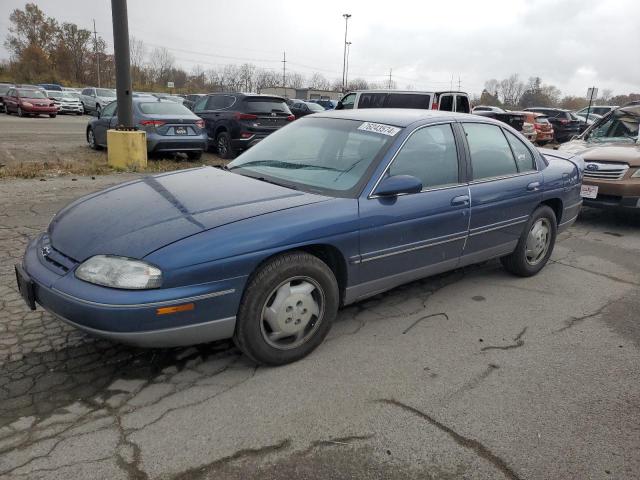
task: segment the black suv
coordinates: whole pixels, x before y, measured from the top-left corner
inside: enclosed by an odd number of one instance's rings
[[[537,107],[530,107],[523,110],[540,113],[547,115],[549,121],[553,127],[555,140],[560,143],[564,142],[570,139],[575,135],[579,135],[580,131],[580,121],[567,110],[555,108]]]
[[[218,93],[207,95],[198,100],[193,109],[194,113],[204,119],[209,139],[209,144],[214,145],[221,157],[225,159],[232,159],[241,151],[252,146],[267,136],[295,119],[286,103],[284,98],[275,96],[254,94],[230,93]]]

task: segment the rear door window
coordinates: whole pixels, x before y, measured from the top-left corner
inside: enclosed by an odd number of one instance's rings
[[[479,123],[464,123],[463,126],[466,136],[471,156],[471,160],[474,180],[511,175],[519,172],[510,147],[505,136],[502,132],[502,129],[497,126]]]
[[[443,124],[422,128],[413,133],[406,142],[389,168],[389,175],[411,175],[421,179],[424,188],[430,188],[449,185],[456,185],[459,181],[458,156],[453,133],[450,124]]]
[[[400,108],[423,109],[429,109],[431,104],[431,95],[427,94],[413,94],[392,93],[388,94],[386,106],[388,108]]]
[[[453,111],[453,95],[447,94],[440,96],[439,109],[439,110],[446,111]]]
[[[383,108],[387,94],[385,93],[362,93],[359,100],[358,104],[358,108]]]
[[[470,111],[470,106],[468,97],[465,95],[457,95],[456,98],[456,112],[469,113]]]
[[[531,152],[522,141],[510,132],[505,130],[505,134],[513,152],[519,172],[535,170],[535,163],[533,154]]]

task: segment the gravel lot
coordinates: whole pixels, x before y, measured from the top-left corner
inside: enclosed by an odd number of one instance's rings
[[[54,119],[47,117],[28,117],[20,118],[15,115],[7,115],[0,112],[0,165],[10,166],[22,163],[61,163],[78,162],[82,163],[101,162],[106,163],[106,151],[94,151],[89,148],[86,139],[86,126],[92,117],[88,116],[64,115],[59,115]],[[205,153],[200,162],[208,164],[220,162],[219,156],[209,153]]]
[[[29,312],[16,292],[12,269],[29,237],[44,229],[54,212],[78,196],[133,177],[125,174],[91,178],[0,181],[0,452],[0,478],[193,479],[251,478],[358,479],[640,479],[640,216],[585,209],[577,224],[560,238],[551,263],[538,276],[524,280],[507,275],[496,261],[410,284],[343,310],[327,341],[310,357],[282,368],[257,368],[226,342],[171,350],[139,350],[94,340],[59,323],[44,311]],[[2,150],[14,155],[29,134],[7,134],[0,122]],[[87,121],[72,117],[50,121],[44,118],[24,121],[52,125]]]

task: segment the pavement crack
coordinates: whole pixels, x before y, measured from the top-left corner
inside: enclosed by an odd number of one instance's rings
[[[365,435],[354,435],[342,437],[333,438],[322,440],[317,440],[312,442],[310,446],[305,453],[307,453],[314,449],[318,447],[330,446],[341,445],[348,445],[355,442],[367,440],[373,438],[375,434],[367,434]]]
[[[510,480],[521,480],[517,473],[509,466],[505,460],[495,454],[487,447],[477,440],[463,436],[451,428],[445,425],[429,415],[411,406],[394,399],[383,399],[377,399],[377,402],[397,407],[409,412],[425,420],[443,432],[447,434],[460,446],[470,450],[480,457],[488,461],[501,472]]]
[[[440,312],[438,313],[432,314],[421,317],[415,321],[408,327],[402,332],[402,334],[406,334],[407,333],[413,328],[421,322],[429,318],[440,316],[442,316],[446,318],[446,320],[450,320],[449,319],[448,315],[444,312]]]
[[[554,331],[554,333],[559,333],[567,330],[588,319],[596,317],[602,314],[609,306],[618,301],[617,299],[608,302],[603,305],[594,312],[592,313],[577,317],[570,317],[570,319],[565,321],[565,326],[562,327]]]
[[[218,459],[208,464],[193,468],[179,473],[173,477],[173,480],[192,480],[196,478],[202,478],[207,472],[238,460],[252,458],[260,458],[273,453],[289,448],[293,442],[289,439],[285,439],[278,443],[256,448],[248,448],[239,450],[227,456]]]
[[[494,372],[500,368],[498,364],[489,363],[486,369],[485,369],[466,383],[446,396],[443,400],[443,402],[447,402],[451,399],[463,393],[474,389],[483,381],[487,378]]]
[[[574,265],[573,265],[556,260],[552,263],[555,263],[572,268],[588,273],[608,279],[612,281],[634,286],[639,287],[640,283],[627,280],[607,274],[601,272],[595,271]]]
[[[517,348],[522,347],[525,343],[522,337],[523,337],[528,327],[525,326],[520,333],[517,334],[513,340],[516,343],[502,346],[490,346],[482,347],[481,350],[483,352],[491,350],[509,350]]]

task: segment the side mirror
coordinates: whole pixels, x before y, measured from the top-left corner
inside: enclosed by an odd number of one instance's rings
[[[337,110],[342,110],[344,107],[342,103],[342,101],[338,101],[334,109]]]
[[[421,180],[416,177],[409,175],[396,175],[384,178],[373,192],[374,195],[387,197],[392,196],[396,196],[402,194],[409,194],[421,192],[423,186]]]

